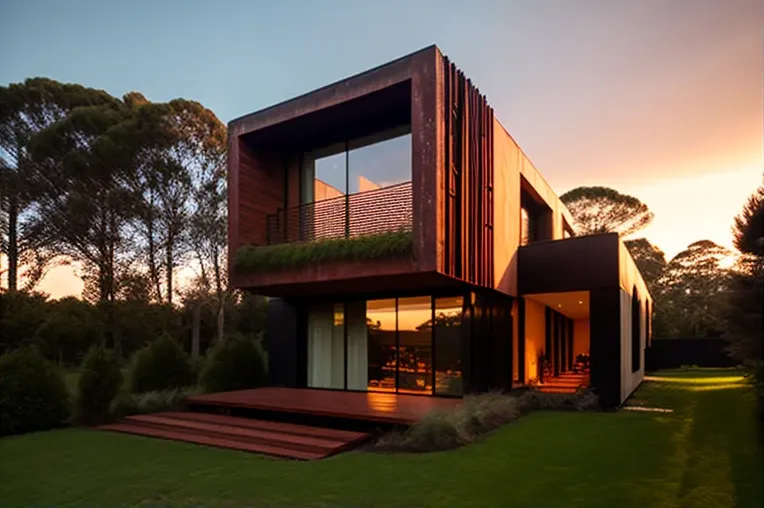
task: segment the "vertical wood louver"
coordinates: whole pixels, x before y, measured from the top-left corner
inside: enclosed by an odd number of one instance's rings
[[[493,111],[480,91],[444,56],[445,132],[445,178],[444,201],[445,232],[444,273],[480,286],[494,287],[493,266]]]

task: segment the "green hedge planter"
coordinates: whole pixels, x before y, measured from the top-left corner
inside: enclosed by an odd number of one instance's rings
[[[328,239],[305,243],[293,243],[268,246],[246,246],[239,249],[236,254],[235,265],[236,269],[246,273],[255,273],[329,261],[342,260],[360,260],[399,256],[411,254],[413,243],[412,232],[402,231],[348,238]]]

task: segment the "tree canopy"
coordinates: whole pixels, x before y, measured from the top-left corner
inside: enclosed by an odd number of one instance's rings
[[[622,236],[628,236],[646,227],[653,219],[654,215],[645,204],[635,197],[620,193],[613,189],[605,187],[596,186],[592,187],[578,187],[563,194],[560,198],[571,213],[575,222],[574,228],[579,235],[610,233],[615,232]]]

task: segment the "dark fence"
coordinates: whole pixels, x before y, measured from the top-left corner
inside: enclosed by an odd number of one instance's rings
[[[646,351],[646,371],[652,371],[662,369],[678,368],[684,365],[695,365],[699,367],[734,367],[737,363],[728,356],[727,350],[728,342],[721,338],[673,338],[671,339],[654,339],[651,346]]]
[[[405,183],[349,195],[336,197],[280,210],[276,213],[267,216],[267,240],[269,245],[285,243],[302,242],[334,238],[343,238],[410,230],[412,225],[413,194],[411,181]]]

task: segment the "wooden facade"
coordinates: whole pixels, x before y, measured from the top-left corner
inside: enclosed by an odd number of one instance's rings
[[[508,388],[531,379],[537,370],[534,347],[546,352],[555,375],[570,371],[574,361],[574,322],[553,304],[525,301],[541,293],[585,292],[591,315],[586,327],[591,347],[592,383],[600,387],[603,400],[612,407],[619,404],[638,376],[625,377],[615,358],[626,350],[610,340],[624,328],[619,321],[621,292],[636,289],[645,318],[638,334],[646,333],[649,344],[651,300],[638,269],[617,236],[607,235],[564,239],[571,231],[572,217],[544,178],[496,118],[490,105],[474,84],[435,45],[289,101],[230,122],[229,129],[229,260],[240,246],[316,240],[335,234],[334,224],[314,225],[306,240],[301,216],[315,217],[317,206],[303,212],[301,177],[304,153],[357,137],[407,125],[411,136],[411,181],[396,189],[387,187],[361,195],[335,197],[322,202],[321,209],[344,209],[344,232],[355,231],[347,215],[355,202],[366,203],[360,209],[383,210],[382,228],[400,220],[389,211],[393,206],[411,216],[412,252],[404,256],[354,261],[333,260],[266,272],[240,273],[231,265],[232,285],[274,297],[270,307],[269,335],[280,337],[271,347],[271,370],[277,382],[285,386],[304,388],[306,373],[306,305],[314,300],[435,295],[463,295],[466,303],[463,318],[472,334],[463,343],[464,393]],[[533,221],[535,234],[523,241],[521,210]],[[396,196],[392,205],[377,206],[382,196]],[[538,336],[541,344],[526,344],[525,335]],[[629,362],[637,356],[641,342],[629,350]],[[365,223],[358,231],[377,231]]]
[[[444,120],[445,140],[444,169],[447,173],[444,177],[443,224],[445,241],[442,271],[446,274],[483,287],[493,287],[493,172],[493,111],[478,90],[447,57],[443,57],[445,70],[444,85],[444,97],[445,111]]]

